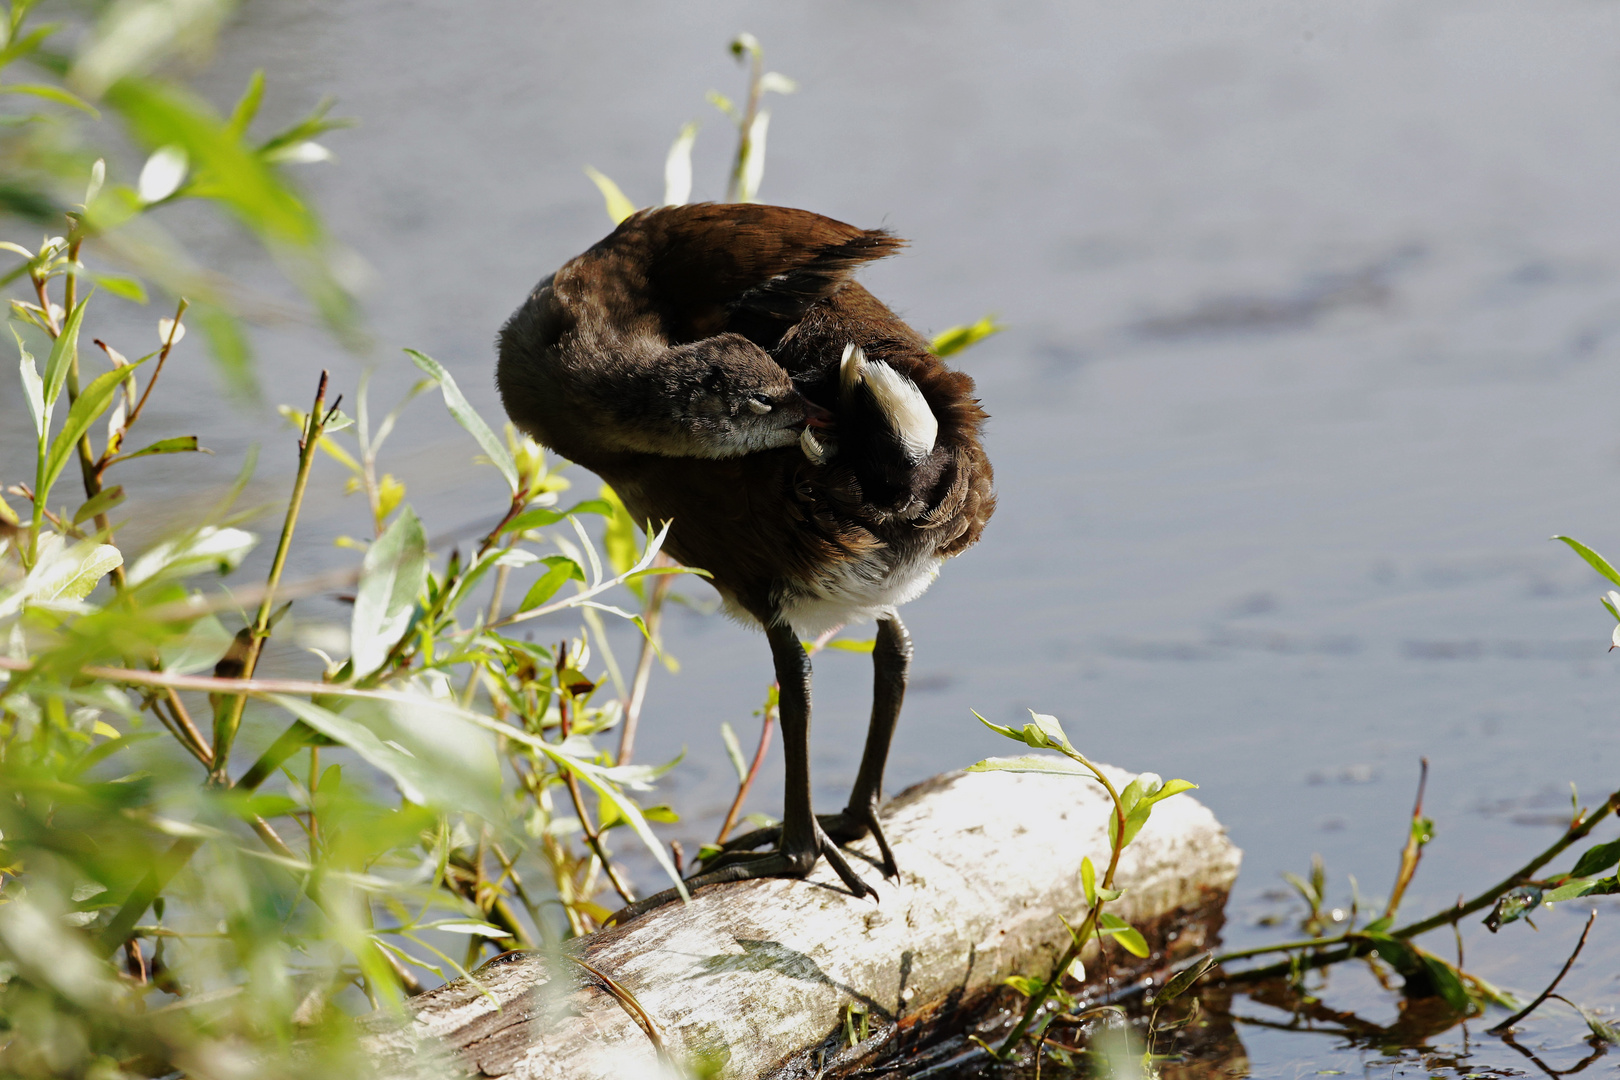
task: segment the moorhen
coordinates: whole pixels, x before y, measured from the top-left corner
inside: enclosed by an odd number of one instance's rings
[[[729,614],[764,627],[774,660],[787,773],[781,827],[738,837],[686,882],[692,887],[757,877],[804,877],[823,855],[854,895],[874,895],[834,845],[873,835],[886,877],[899,872],[877,817],[883,769],[902,702],[913,645],[895,609],[925,591],[944,561],[977,541],[995,505],[991,467],[979,440],[984,419],[971,379],[931,354],[929,343],[850,277],[861,264],[894,253],[904,242],[883,230],[865,230],[802,210],[754,204],[699,204],[642,210],[538,285],[500,331],[497,382],[505,409],[520,430],[607,480],[640,523],[671,522],[664,550],[684,564],[708,570]],[[874,704],[858,778],[842,814],[814,816],[809,772],[810,660],[800,640],[866,617],[877,619]],[[674,897],[671,892],[633,904],[629,916]]]

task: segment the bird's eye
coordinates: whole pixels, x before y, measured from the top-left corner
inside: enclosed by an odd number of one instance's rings
[[[762,415],[771,412],[773,407],[765,396],[760,394],[750,395],[745,401],[749,409],[755,413]]]

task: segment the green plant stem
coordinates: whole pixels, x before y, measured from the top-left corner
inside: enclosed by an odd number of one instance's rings
[[[740,202],[745,198],[744,185],[747,166],[752,152],[752,128],[760,106],[763,88],[763,58],[760,49],[756,46],[748,49],[750,69],[749,89],[747,102],[738,122],[740,135],[734,168],[728,185],[727,202]]]
[[[1570,846],[1585,838],[1600,821],[1620,809],[1620,789],[1609,795],[1601,806],[1574,823],[1558,841],[1505,879],[1461,906],[1443,911],[1403,928],[1393,931],[1392,936],[1403,938],[1413,937],[1450,922],[1454,922],[1493,903],[1501,895],[1531,879],[1537,871]]]
[[[243,677],[252,678],[267,635],[277,586],[283,571],[319,440],[328,418],[324,402],[329,375],[323,370],[299,450],[298,468],[278,544],[254,624],[253,636],[243,663]],[[247,699],[247,693],[238,693],[222,706],[217,717],[213,750],[214,763],[210,775],[211,782],[221,787],[229,784],[227,769],[231,746],[238,731]]]
[[[1087,942],[1094,936],[1105,901],[1098,895],[1079,931],[1072,934],[1071,944],[1057,961],[1039,993],[1031,996],[1020,1019],[995,1052],[997,1059],[1007,1056],[1026,1034],[1045,1002],[1056,988]],[[1110,861],[1099,888],[1110,890],[1114,889],[1114,877],[1125,845],[1126,817],[1119,794],[1104,773],[1077,751],[1067,746],[1059,748],[1064,754],[1087,768],[1105,788],[1113,804],[1116,822]]]
[[[1428,773],[1428,762],[1425,756],[1421,761],[1420,779],[1407,838],[1403,846],[1396,880],[1383,917],[1393,920],[1406,890],[1415,874],[1421,859],[1423,843],[1418,834]]]
[[[1569,847],[1588,836],[1597,824],[1620,808],[1620,791],[1615,791],[1599,807],[1574,822],[1562,837],[1517,870],[1472,899],[1390,932],[1390,936],[1404,941],[1444,925],[1456,923],[1467,916],[1491,905],[1502,895],[1531,880],[1536,872]],[[1220,954],[1215,961],[1220,964],[1259,955],[1308,949],[1324,950],[1302,960],[1303,967],[1318,968],[1351,959],[1371,951],[1371,944],[1357,930],[1333,938],[1288,942]],[[1283,961],[1227,975],[1228,980],[1254,981],[1288,973],[1294,961]]]
[[[656,643],[666,598],[673,583],[673,576],[661,575],[654,578],[643,613],[644,635],[629,694],[625,700],[616,765],[629,764],[633,751],[641,712],[645,702],[657,648]],[[654,566],[664,565],[669,561],[661,552]],[[489,622],[495,622],[493,608]]]
[[[566,787],[581,825],[582,831],[588,845],[602,867],[610,883],[626,904],[635,904],[635,897],[611,863],[600,838],[600,832],[592,823],[585,806],[577,778],[571,770],[563,769]],[[559,701],[562,738],[566,740],[570,732],[570,708],[568,699],[565,694]]]

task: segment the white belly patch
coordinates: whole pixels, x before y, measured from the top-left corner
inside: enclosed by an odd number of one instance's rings
[[[937,576],[943,559],[932,555],[919,555],[889,566],[887,552],[879,552],[866,561],[846,563],[814,583],[799,584],[784,590],[777,604],[797,634],[809,639],[841,625],[865,621],[893,613],[894,609],[922,594]]]

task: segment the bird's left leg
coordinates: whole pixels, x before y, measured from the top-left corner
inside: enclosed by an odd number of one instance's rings
[[[767,636],[771,646],[779,687],[779,711],[786,769],[783,818],[777,850],[761,852],[727,851],[706,864],[703,871],[685,880],[688,889],[732,881],[766,877],[806,877],[823,855],[855,897],[877,894],[856,875],[813,813],[809,761],[810,681],[811,670],[808,656],[791,626],[767,626]],[[614,919],[620,922],[677,898],[673,889],[627,906]]]
[[[882,870],[886,877],[898,877],[898,868],[877,818],[887,757],[902,706],[913,650],[910,635],[897,614],[879,621],[873,653],[874,679],[873,705],[866,742],[855,785],[845,808],[841,813],[818,815],[819,824],[831,839],[844,845],[870,835],[876,840],[882,859]],[[755,848],[777,840],[781,827],[752,831],[725,844],[725,852]]]

